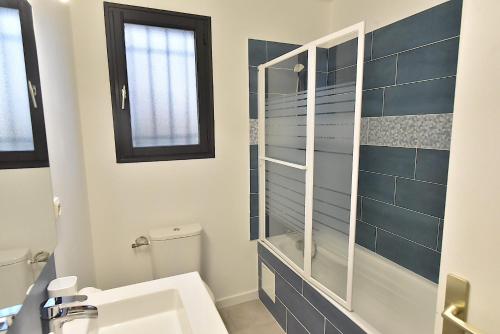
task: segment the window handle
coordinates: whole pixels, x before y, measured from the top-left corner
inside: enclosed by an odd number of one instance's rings
[[[121,90],[121,109],[124,110],[125,110],[125,104],[127,96],[127,92],[126,87],[124,84]]]
[[[29,79],[28,81],[28,85],[29,91],[33,106],[36,110],[38,108],[37,101],[36,102],[37,91],[36,86],[32,84],[32,83]]]

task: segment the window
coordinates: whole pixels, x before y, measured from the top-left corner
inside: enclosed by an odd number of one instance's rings
[[[26,0],[0,0],[0,169],[44,167],[48,167],[48,158],[38,65],[31,7]]]
[[[115,4],[104,3],[113,114],[117,163],[148,161],[214,158],[213,99],[211,46],[211,29],[209,17]]]

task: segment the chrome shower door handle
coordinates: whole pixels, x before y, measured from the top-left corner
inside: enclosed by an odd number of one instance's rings
[[[121,109],[124,110],[125,110],[125,105],[127,97],[127,90],[125,85],[123,85],[121,91]]]
[[[34,108],[37,109],[38,107],[36,99],[37,93],[36,85],[32,84],[32,83],[29,79],[28,81],[28,87],[32,103]]]

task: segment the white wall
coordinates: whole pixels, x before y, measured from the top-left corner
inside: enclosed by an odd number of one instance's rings
[[[52,202],[52,188],[49,168],[35,168],[27,169],[0,170],[0,244],[2,249],[15,248],[30,248],[32,255],[41,250],[53,252],[56,242],[55,220]]]
[[[115,155],[102,0],[71,0],[71,6],[78,90],[82,127],[97,278],[99,288],[109,288],[151,279],[151,269],[148,254],[141,251],[133,251],[130,246],[135,238],[156,226],[198,222],[204,227],[203,248],[203,275],[219,299],[253,290],[257,288],[256,243],[249,241],[248,73],[247,64],[247,39],[252,38],[301,43],[314,39],[330,32],[329,21],[331,6],[330,1],[314,0],[304,6],[305,1],[271,0],[146,0],[114,1],[150,7],[212,16],[216,159],[124,164],[116,164]]]
[[[75,275],[79,276],[81,286],[95,284],[95,279],[86,185],[75,83],[69,8],[56,0],[32,0],[34,22],[45,114],[47,137],[52,176],[53,193],[62,200],[62,215],[57,222],[57,230],[58,244],[56,250],[56,264],[58,276]]]
[[[364,20],[366,24],[366,31],[369,32],[397,21],[422,11],[446,1],[447,0],[396,0],[379,0],[375,1],[371,0],[333,0],[333,14],[331,18],[332,27],[334,31]]]

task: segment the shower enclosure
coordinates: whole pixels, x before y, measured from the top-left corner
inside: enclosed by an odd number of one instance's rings
[[[352,26],[314,41],[260,66],[258,74],[259,132],[259,210],[260,240],[299,273],[311,284],[348,309],[352,309],[353,267],[356,221],[358,169],[360,138],[364,48],[364,22]],[[328,73],[328,58],[335,57],[337,63],[342,62],[342,52],[328,55],[330,48],[352,39],[357,39],[357,65],[348,67],[343,76]]]

